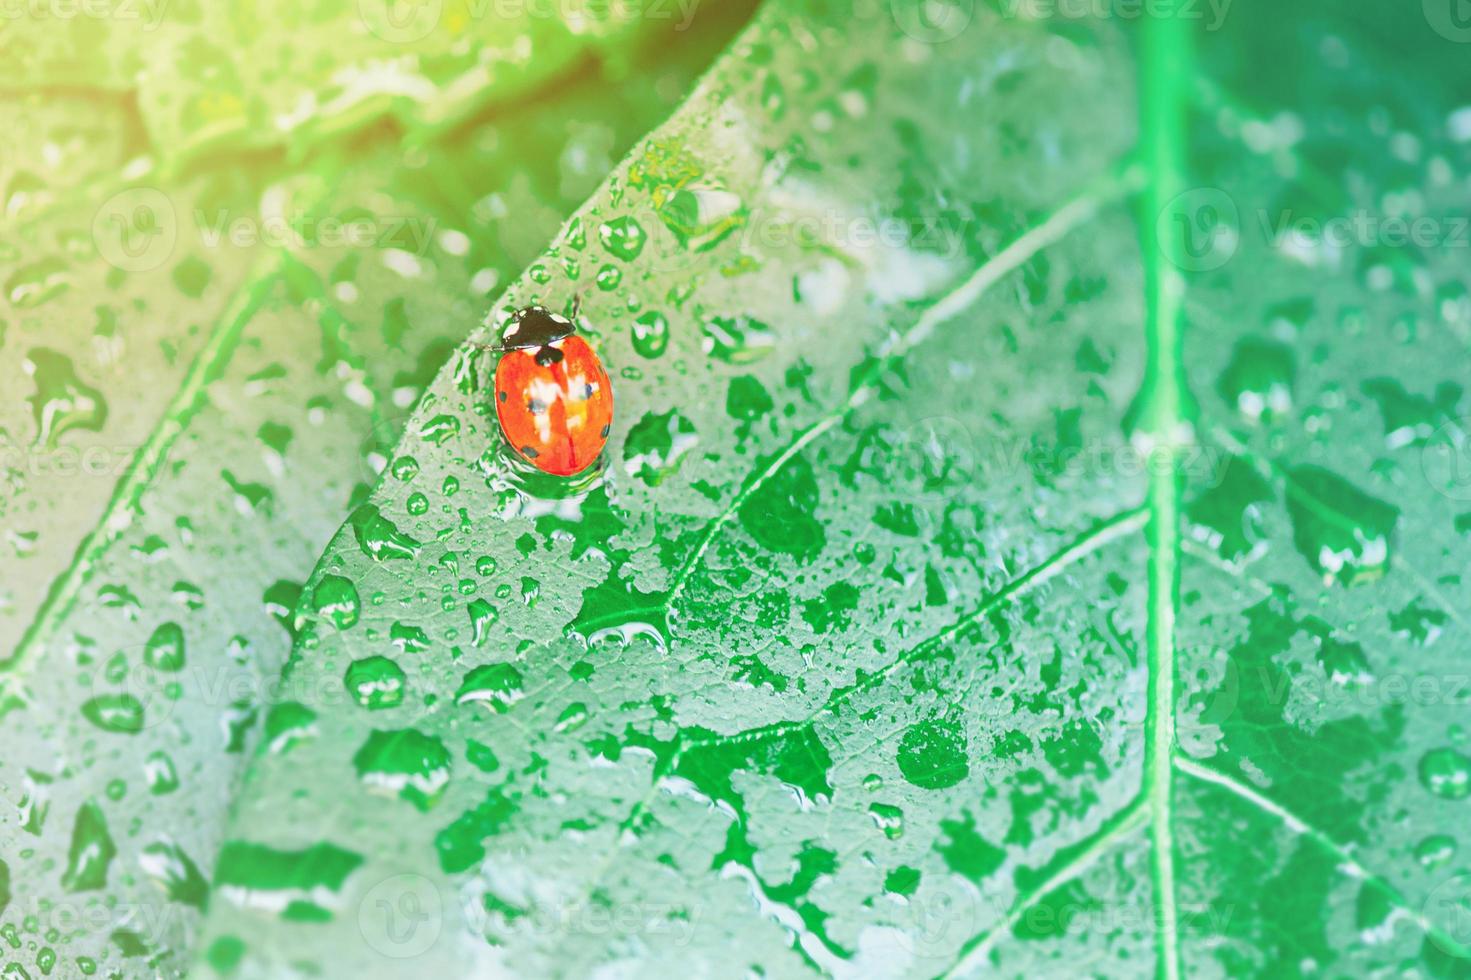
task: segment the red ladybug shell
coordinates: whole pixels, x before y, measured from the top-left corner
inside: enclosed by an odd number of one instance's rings
[[[533,465],[550,474],[567,477],[583,471],[596,460],[607,442],[613,412],[612,383],[594,349],[579,336],[569,335],[544,346],[506,350],[495,371],[495,405],[502,431],[513,450]]]

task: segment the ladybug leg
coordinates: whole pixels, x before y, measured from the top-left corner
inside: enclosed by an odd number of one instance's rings
[[[570,317],[574,321],[579,317],[582,300],[582,292],[580,291],[574,293]]]

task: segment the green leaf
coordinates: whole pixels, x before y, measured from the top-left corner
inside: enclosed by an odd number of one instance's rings
[[[346,631],[374,599],[328,577],[301,588],[323,545],[388,464],[408,412],[456,340],[479,319],[488,296],[546,242],[619,152],[668,109],[730,27],[717,20],[692,33],[683,52],[616,89],[595,64],[584,79],[493,114],[412,152],[395,141],[322,157],[301,170],[247,172],[233,163],[176,183],[154,173],[120,189],[85,171],[58,167],[55,184],[34,195],[0,256],[8,306],[0,326],[7,399],[1,409],[0,544],[6,551],[0,645],[0,963],[25,975],[180,975],[188,962],[212,880],[235,899],[305,920],[327,914],[355,862],[323,841],[269,850],[222,847],[224,819],[253,748],[286,756],[320,736],[313,696],[280,681],[301,606]],[[390,703],[394,678],[370,664],[347,685],[334,677],[331,695]],[[429,806],[434,784],[404,770],[402,754],[381,753],[364,765]],[[63,99],[54,110],[57,134],[80,125]],[[108,215],[135,222],[140,208],[153,216],[109,238]],[[224,963],[229,945],[199,951]]]
[[[673,31],[685,31],[693,18],[690,8],[640,0],[616,3],[558,4],[440,0],[418,3],[377,0],[291,2],[263,0],[227,5],[186,0],[105,0],[82,5],[30,4],[24,14],[7,18],[4,48],[10,69],[0,87],[8,93],[85,88],[117,103],[112,114],[132,114],[167,165],[211,151],[287,145],[298,155],[308,146],[387,117],[420,140],[459,123],[492,102],[506,103],[526,96],[589,56],[601,56],[617,67],[638,63],[632,48]]]
[[[1105,731],[1137,703],[1138,668],[1128,653],[1146,593],[1115,570],[1143,563],[1143,480],[1061,466],[1030,467],[989,448],[1003,439],[1057,460],[1074,443],[1128,452],[1120,422],[1140,379],[1144,332],[1099,327],[1138,322],[1138,272],[1115,273],[1120,239],[1129,241],[1130,104],[1087,79],[1121,76],[1127,52],[1103,33],[1076,40],[1056,59],[1048,32],[991,17],[951,45],[909,40],[886,11],[853,18],[798,3],[769,6],[678,113],[634,151],[495,306],[483,340],[511,309],[535,302],[566,309],[580,291],[582,323],[614,376],[617,417],[604,465],[588,479],[561,484],[520,468],[502,448],[480,351],[462,345],[429,388],[396,453],[415,462],[379,485],[329,549],[312,580],[347,579],[359,595],[381,595],[346,632],[321,615],[304,621],[287,677],[312,692],[319,736],[282,758],[258,756],[230,827],[233,842],[280,849],[304,832],[364,857],[327,921],[265,915],[216,891],[203,945],[226,944],[240,976],[286,971],[577,974],[633,957],[641,970],[939,969],[998,912],[975,889],[1008,899],[1016,872],[1108,825],[1138,786],[1138,748]],[[333,685],[365,658],[392,659],[403,673],[403,701],[385,707],[337,698]],[[357,764],[392,752],[420,760],[442,749],[431,800]],[[1041,812],[1010,826],[1036,794],[987,788],[1011,777],[1045,786]],[[965,926],[927,920],[966,888],[976,912]],[[1113,369],[1073,369],[1086,344]],[[408,629],[427,641],[419,649],[394,648]]]

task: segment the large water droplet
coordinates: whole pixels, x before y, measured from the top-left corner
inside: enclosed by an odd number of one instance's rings
[[[1448,747],[1441,747],[1426,752],[1419,761],[1418,772],[1420,781],[1433,795],[1450,800],[1462,800],[1471,794],[1471,758]]]
[[[317,614],[329,618],[339,631],[349,629],[357,623],[360,615],[360,597],[353,582],[341,576],[329,575],[321,579],[313,590],[312,599],[313,608]]]
[[[501,713],[523,696],[523,678],[519,671],[508,664],[490,664],[476,667],[466,674],[455,697],[458,704],[477,703],[483,704]]]
[[[1282,417],[1291,410],[1295,375],[1295,355],[1290,347],[1277,341],[1259,338],[1245,338],[1237,343],[1230,363],[1219,379],[1218,388],[1223,398],[1251,422],[1271,421]]]
[[[209,889],[208,883],[197,866],[179,845],[167,837],[162,837],[144,848],[138,860],[141,868],[154,882],[162,888],[170,900],[203,909],[206,903]]]
[[[766,323],[744,315],[731,317],[710,317],[703,323],[704,347],[706,353],[720,360],[734,364],[745,364],[759,360],[774,350],[776,341],[774,332]]]
[[[350,520],[356,539],[363,553],[377,561],[414,558],[421,546],[420,542],[402,532],[372,504],[364,504],[355,511]]]
[[[145,645],[144,660],[146,664],[156,670],[167,671],[179,671],[185,664],[185,643],[182,628],[176,623],[168,622],[160,625],[152,634]]]
[[[1364,493],[1337,475],[1316,466],[1303,466],[1289,471],[1287,489],[1287,508],[1293,524],[1294,542],[1301,553],[1323,578],[1325,584],[1351,584],[1381,578],[1389,567],[1392,536],[1399,516],[1397,508]]]
[[[99,695],[84,702],[81,707],[82,714],[93,724],[104,731],[123,734],[137,734],[144,729],[144,706],[133,695],[123,693]]]
[[[373,656],[352,662],[345,674],[344,683],[357,704],[370,710],[394,707],[404,700],[406,674],[394,660],[381,656]]]
[[[643,248],[646,237],[645,230],[632,216],[624,216],[602,224],[599,228],[599,239],[604,249],[617,258],[626,261],[632,261],[637,258]]]
[[[99,890],[105,887],[109,868],[117,852],[102,810],[94,801],[87,801],[79,808],[73,826],[66,868],[62,875],[62,886],[69,892]]]
[[[669,336],[669,325],[667,317],[656,311],[647,311],[634,320],[632,328],[632,345],[636,353],[643,357],[652,359],[660,356],[667,347]]]
[[[451,755],[441,740],[413,729],[373,731],[354,757],[353,763],[361,780],[370,785],[397,795],[425,812],[433,805],[450,780]]]
[[[897,760],[900,771],[911,784],[926,789],[941,789],[960,783],[969,773],[964,733],[956,723],[935,720],[916,724],[906,730],[899,742]]]
[[[70,357],[45,347],[29,350],[22,367],[33,379],[36,390],[30,398],[37,431],[34,441],[37,446],[54,447],[60,435],[70,429],[100,430],[107,419],[108,411],[106,400],[100,391],[83,383],[78,376]]]

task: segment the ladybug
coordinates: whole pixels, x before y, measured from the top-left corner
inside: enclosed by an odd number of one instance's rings
[[[516,311],[495,350],[502,352],[494,377],[496,413],[505,439],[516,453],[540,470],[558,476],[573,476],[593,465],[607,443],[613,414],[613,395],[610,379],[596,351],[577,333],[574,322],[536,305]]]

